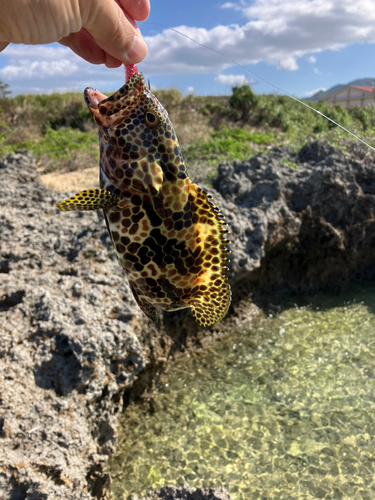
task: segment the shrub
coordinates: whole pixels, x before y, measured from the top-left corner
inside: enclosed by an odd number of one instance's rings
[[[10,88],[8,84],[0,80],[0,99],[8,98],[8,97],[11,93]]]
[[[246,120],[257,102],[257,97],[252,90],[249,85],[245,85],[240,86],[236,86],[232,88],[232,94],[229,100],[229,107],[235,116],[242,120]]]
[[[170,89],[166,90],[157,90],[153,92],[155,96],[161,103],[168,112],[173,108],[175,108],[180,105],[183,100],[183,96],[181,92],[177,89]]]
[[[363,108],[363,107],[356,106],[350,109],[349,113],[352,117],[360,122],[362,126],[364,131],[371,130],[375,127],[375,107],[371,106]]]

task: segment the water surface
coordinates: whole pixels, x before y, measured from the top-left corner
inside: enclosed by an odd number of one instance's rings
[[[175,362],[161,379],[152,405],[145,403],[134,406],[123,417],[118,450],[111,463],[114,482],[112,491],[115,499],[128,499],[132,493],[140,495],[165,484],[213,487],[223,485],[235,500],[286,499],[375,499],[375,285],[352,286],[345,295],[334,296],[325,294],[289,299],[287,303],[270,305],[270,314],[260,320],[256,327],[245,327],[213,345],[212,350]]]

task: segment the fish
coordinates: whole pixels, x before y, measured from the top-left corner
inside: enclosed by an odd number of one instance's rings
[[[167,112],[151,91],[144,78],[135,65],[125,65],[125,84],[109,97],[90,87],[84,90],[84,99],[99,129],[100,157],[100,189],[87,189],[55,205],[63,212],[79,210],[103,210],[107,228],[120,264],[124,271],[135,299],[143,313],[156,323],[160,317],[160,311],[173,311],[190,308],[193,317],[200,326],[208,327],[222,320],[227,313],[231,302],[231,289],[225,274],[229,241],[225,238],[228,228],[220,211],[214,204],[210,195],[191,181],[188,175],[175,131]]]

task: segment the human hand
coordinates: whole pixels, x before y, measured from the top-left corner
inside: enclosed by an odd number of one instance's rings
[[[43,44],[58,42],[69,47],[82,58],[94,64],[104,63],[107,67],[115,68],[123,64],[135,64],[144,59],[147,54],[147,47],[134,20],[142,21],[148,17],[150,9],[149,0],[11,0],[0,0],[1,21],[0,28],[0,52],[10,43]]]

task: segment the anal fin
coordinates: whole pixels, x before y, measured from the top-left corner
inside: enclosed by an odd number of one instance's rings
[[[150,318],[153,322],[157,323],[159,319],[159,310],[149,302],[139,295],[137,288],[131,280],[129,280],[130,287],[132,291],[134,297],[138,305],[145,315]]]
[[[89,189],[78,193],[75,195],[56,204],[55,206],[64,212],[73,211],[84,211],[113,208],[118,205],[121,199],[116,195],[107,190],[99,189]]]

